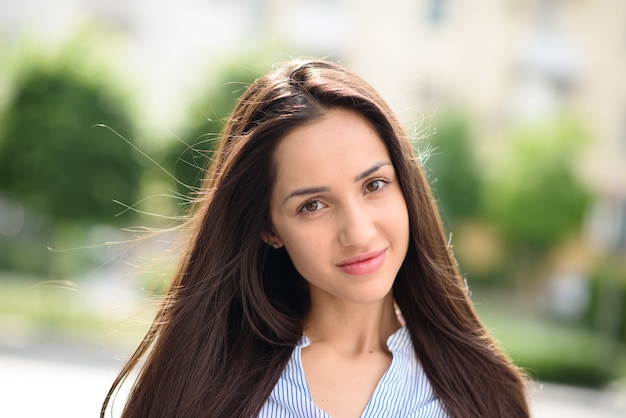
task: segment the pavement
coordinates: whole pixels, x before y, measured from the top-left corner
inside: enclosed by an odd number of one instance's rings
[[[620,418],[626,418],[626,392],[610,391],[599,391],[545,383],[538,385],[536,392],[532,396],[532,401],[531,405],[532,417],[541,418]]]
[[[12,347],[0,346],[0,417],[15,418],[52,417],[75,418],[98,417],[102,402],[122,363],[113,347],[86,348],[70,347],[59,342],[27,347]],[[622,418],[626,417],[626,392],[598,391],[547,384],[537,384],[532,396],[532,416],[536,418]],[[114,417],[123,402],[124,393],[122,393],[114,411]]]

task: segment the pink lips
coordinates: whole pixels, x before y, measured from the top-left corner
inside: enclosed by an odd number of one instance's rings
[[[386,250],[372,252],[347,259],[337,264],[337,266],[344,272],[351,275],[364,275],[369,274],[377,270],[383,263],[385,258]]]

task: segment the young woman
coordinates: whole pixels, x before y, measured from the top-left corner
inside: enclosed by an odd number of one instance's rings
[[[254,82],[241,97],[224,130],[214,163],[209,170],[188,229],[189,245],[158,314],[147,335],[114,383],[101,412],[104,417],[113,392],[138,368],[138,373],[122,417],[528,417],[525,383],[519,372],[496,346],[477,318],[443,233],[436,206],[411,143],[387,105],[367,83],[340,66],[326,61],[296,61],[288,63]]]

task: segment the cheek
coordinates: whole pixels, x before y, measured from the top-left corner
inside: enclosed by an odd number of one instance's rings
[[[401,219],[408,233],[409,217],[408,213],[408,209],[404,200],[402,199],[398,204],[396,213],[398,214],[398,218]]]
[[[301,274],[306,277],[306,273],[319,268],[324,264],[324,259],[327,257],[330,246],[326,235],[320,231],[320,228],[313,228],[290,234],[284,239],[285,248],[289,255],[294,265]]]
[[[321,254],[328,245],[323,233],[320,233],[320,230],[315,228],[310,228],[312,229],[293,232],[287,236],[284,242],[286,248],[290,254],[301,259],[314,258],[316,254]]]
[[[408,246],[408,242],[410,233],[409,229],[409,218],[407,206],[403,198],[396,199],[394,204],[388,211],[386,215],[389,222],[389,226],[392,230],[395,238]]]

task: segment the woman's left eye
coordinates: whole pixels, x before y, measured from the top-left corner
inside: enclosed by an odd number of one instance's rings
[[[375,179],[377,180],[370,181],[366,186],[366,191],[370,192],[374,192],[379,190],[383,188],[387,182],[385,180],[379,179]]]

